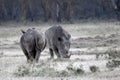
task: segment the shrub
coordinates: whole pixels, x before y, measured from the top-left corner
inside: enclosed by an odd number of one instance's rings
[[[107,51],[104,53],[109,55],[109,59],[114,59],[119,58],[120,60],[120,51],[118,51],[114,49]]]
[[[90,71],[93,72],[97,72],[98,71],[98,67],[94,66],[90,66]]]
[[[97,53],[96,56],[97,60],[99,57],[106,57],[104,58],[114,59],[119,58],[120,60],[120,51],[118,51],[114,49],[109,49],[111,50],[108,50],[103,53]]]
[[[20,75],[20,77],[29,76],[40,76],[45,77],[43,76],[50,77],[48,76],[57,77],[63,77],[68,76],[68,72],[64,70],[65,71],[57,71],[53,68],[51,68],[49,64],[46,64],[42,63],[40,64],[36,64],[32,65],[34,64],[28,65],[29,64],[25,65],[20,65],[14,73],[14,75],[19,77]]]
[[[83,70],[82,66],[78,67],[79,68],[74,68],[71,64],[69,65],[68,66],[66,69],[61,71],[60,69],[60,71],[56,70],[55,70],[54,66],[58,65],[56,63],[52,64],[54,63],[51,64],[51,63],[46,64],[46,62],[42,62],[38,64],[32,64],[20,65],[16,70],[14,73],[14,75],[19,77],[20,75],[20,77],[23,76],[21,77],[26,76],[30,76],[37,77],[35,76],[49,77],[63,77],[74,76],[72,75],[77,76],[78,76],[82,74],[84,74],[85,71]]]
[[[119,66],[120,64],[120,51],[118,51],[114,49],[108,51],[105,53],[109,55],[109,59],[110,59],[106,65],[107,68],[111,69]]]
[[[21,67],[20,65],[14,74],[18,76],[24,76],[29,74],[29,68],[27,66],[23,65],[21,65]]]
[[[78,67],[75,71],[74,69],[75,74],[84,74],[85,71],[83,69],[79,68]]]
[[[71,65],[70,64],[67,68],[68,72],[72,74],[73,75],[75,75],[84,74],[85,72],[82,68],[81,66],[77,68],[75,68]]]
[[[108,61],[108,63],[106,65],[107,68],[111,69],[119,66],[120,65],[120,61],[118,60],[112,60]]]

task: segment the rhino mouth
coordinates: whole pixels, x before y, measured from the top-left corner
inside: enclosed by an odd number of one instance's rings
[[[70,52],[65,58],[70,58],[71,56]]]
[[[66,53],[66,54],[67,55],[63,54],[63,58],[70,58],[71,56],[71,54],[70,53]]]

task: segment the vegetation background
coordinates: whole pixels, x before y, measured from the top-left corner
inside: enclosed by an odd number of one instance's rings
[[[29,21],[43,21],[47,22],[48,21],[55,21],[59,22],[66,21],[72,21],[84,19],[90,19],[107,20],[116,19],[116,14],[112,4],[112,1],[110,0],[0,0],[0,20],[1,22],[12,21],[20,22]]]
[[[120,0],[0,0],[0,80],[120,80]],[[25,62],[27,61],[25,56],[21,49],[19,42],[20,42],[21,34],[22,36],[21,30],[25,30],[25,31],[29,28],[35,28],[39,31],[44,33],[47,29],[54,25],[58,25],[59,24],[64,27],[64,29],[70,33],[71,35],[71,47],[69,53],[73,54],[72,55],[69,59],[58,60],[55,55],[55,59],[51,60],[49,60],[50,54],[49,56],[49,52],[47,48],[41,53],[40,59],[38,63],[29,63]],[[69,24],[72,23],[74,24]]]

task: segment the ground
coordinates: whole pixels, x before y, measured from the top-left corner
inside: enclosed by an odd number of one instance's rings
[[[72,55],[70,59],[59,60],[57,59],[49,60],[47,59],[50,57],[47,47],[41,54],[41,55],[40,59],[38,63],[33,63],[31,64],[26,62],[26,58],[23,53],[19,45],[19,41],[22,34],[20,29],[26,30],[29,28],[34,27],[40,31],[43,32],[49,28],[51,26],[57,24],[47,24],[27,25],[14,25],[10,24],[9,26],[4,24],[5,25],[1,25],[0,34],[0,80],[33,80],[33,79],[37,80],[41,79],[42,80],[119,80],[120,78],[120,71],[119,67],[115,68],[111,70],[106,67],[106,62],[107,64],[109,60],[107,55],[105,55],[97,57],[98,54],[101,54],[109,50],[120,50],[120,27],[119,23],[115,22],[91,22],[93,23],[86,22],[88,23],[83,23],[65,24],[61,24],[65,30],[66,30],[72,35],[70,52]],[[90,69],[91,66],[95,66],[98,70],[96,72],[92,72]],[[70,71],[71,67],[75,70]]]

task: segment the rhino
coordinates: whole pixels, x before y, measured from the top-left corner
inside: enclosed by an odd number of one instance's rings
[[[70,58],[71,54],[69,52],[71,41],[70,43],[71,35],[60,26],[54,26],[52,27],[47,30],[46,29],[45,36],[45,37],[47,41],[47,45],[49,49],[50,57],[51,55],[50,59],[54,58],[54,52],[56,54],[57,58]]]
[[[45,36],[41,33],[40,33],[34,28],[30,29],[29,28],[26,32],[22,30],[23,35],[22,35],[20,40],[20,44],[25,56],[26,56],[28,62],[30,62],[34,61],[38,62],[41,52],[45,49],[46,43]]]

